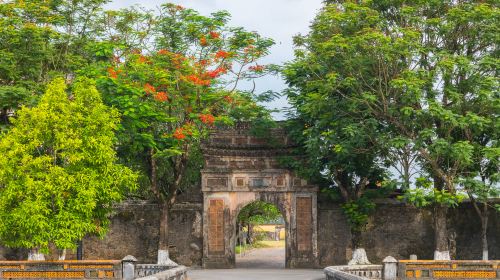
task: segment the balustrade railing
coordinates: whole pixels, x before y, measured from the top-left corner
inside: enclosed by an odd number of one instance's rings
[[[359,280],[378,279],[382,279],[382,271],[383,265],[357,265],[355,266],[333,266],[325,268],[324,270],[327,280]]]

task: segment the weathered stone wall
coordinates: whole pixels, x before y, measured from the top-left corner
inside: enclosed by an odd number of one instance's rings
[[[433,259],[434,241],[432,214],[430,210],[417,209],[394,200],[379,201],[375,214],[371,217],[366,231],[363,235],[363,241],[370,261],[374,263],[380,263],[382,259],[389,255],[399,259],[408,259],[411,254],[416,254],[419,259]],[[318,243],[321,266],[346,264],[352,253],[350,246],[350,233],[347,221],[341,210],[340,205],[323,200],[318,204],[318,224],[321,225],[318,230]],[[458,208],[450,210],[448,216],[449,233],[456,232],[456,259],[463,260],[481,259],[482,254],[480,232],[480,224],[479,219],[471,204],[463,203]],[[488,235],[490,259],[500,259],[500,216],[497,212],[491,211],[489,217],[489,228]]]
[[[421,210],[393,201],[386,200],[378,204],[376,213],[370,220],[367,231],[363,237],[369,259],[374,263],[380,263],[383,258],[390,255],[398,259],[408,259],[410,254],[417,254],[419,259],[431,259],[433,255],[434,243],[431,212],[427,210]],[[120,259],[129,254],[133,255],[142,263],[155,263],[158,237],[158,225],[159,213],[156,205],[149,202],[129,202],[119,206],[111,224],[109,234],[103,239],[92,237],[84,240],[84,259]],[[203,240],[202,233],[202,207],[200,202],[191,202],[185,197],[172,211],[170,226],[170,243],[175,246],[171,248],[172,258],[182,264],[190,266],[200,266],[202,261]],[[319,199],[318,208],[318,249],[320,267],[346,264],[351,256],[349,227],[338,204]],[[480,225],[478,216],[470,204],[465,203],[449,211],[449,229],[456,232],[457,260],[481,259]],[[500,215],[492,211],[489,218],[489,247],[490,259],[500,259]],[[26,259],[26,252],[22,250],[13,251],[0,247],[0,260]],[[68,253],[68,259],[75,259],[74,253]]]
[[[456,209],[452,210],[448,217],[450,222],[449,227],[455,230],[457,235],[456,239],[457,249],[457,260],[464,260],[481,259],[482,253],[480,227],[480,221],[479,217],[473,208],[471,204],[463,204]],[[489,254],[489,260],[500,260],[500,214],[491,208],[489,215],[488,236]]]
[[[116,214],[112,217],[110,228],[108,234],[102,239],[95,237],[88,237],[83,240],[83,245],[84,259],[121,259],[128,255],[133,255],[142,263],[156,263],[156,256],[158,247],[159,225],[159,213],[158,208],[154,203],[146,202],[126,202],[116,207]],[[73,254],[70,258],[74,258]]]
[[[121,259],[128,254],[136,257],[140,263],[156,263],[157,257],[159,230],[159,212],[156,204],[149,202],[128,202],[117,207],[117,212],[112,221],[109,232],[103,240],[93,236],[84,240],[84,259]],[[202,255],[202,224],[201,203],[184,202],[175,205],[171,210],[169,234],[170,253],[173,260],[188,266],[200,266]]]

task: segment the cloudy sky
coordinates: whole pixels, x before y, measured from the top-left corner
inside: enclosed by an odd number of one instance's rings
[[[256,31],[263,36],[272,38],[276,41],[276,45],[272,48],[271,53],[266,59],[261,61],[264,64],[269,63],[280,64],[293,59],[293,52],[292,37],[298,33],[305,34],[308,32],[310,23],[314,18],[317,12],[321,6],[322,0],[171,0],[171,2],[199,11],[202,15],[208,15],[212,12],[220,10],[227,10],[232,14],[231,26],[241,26],[250,31]],[[112,3],[108,4],[108,8],[115,9],[123,8],[133,5],[139,5],[151,9],[155,9],[165,1],[153,0],[114,0]],[[263,92],[271,89],[279,92],[286,87],[284,83],[279,77],[266,77],[259,80],[257,84],[257,90]],[[288,106],[285,98],[282,98],[266,105],[270,108],[280,108]],[[274,114],[275,119],[283,119],[283,114]]]

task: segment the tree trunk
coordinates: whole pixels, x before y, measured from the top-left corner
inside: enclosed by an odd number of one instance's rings
[[[169,222],[169,216],[170,206],[168,202],[164,202],[159,206],[161,207],[160,214],[160,227],[159,234],[158,257],[158,264],[177,266],[177,263],[173,262],[169,257],[169,245],[168,238],[169,226],[168,228]]]
[[[66,257],[67,250],[65,249],[61,249],[63,250],[59,250],[59,255],[58,260],[60,261],[64,261]]]
[[[354,249],[353,254],[351,259],[348,263],[348,265],[367,265],[371,264],[369,260],[368,259],[365,249],[363,248],[362,241],[362,235],[361,237],[362,232],[359,230],[352,230],[351,228],[351,238],[352,248]]]
[[[353,250],[354,249],[362,248],[363,247],[362,244],[361,231],[355,230],[351,230],[351,234],[352,238],[351,241]]]
[[[488,260],[489,258],[488,242],[487,238],[488,218],[488,207],[486,203],[483,203],[484,208],[482,213],[481,226],[482,246],[482,260]]]
[[[8,123],[8,118],[7,109],[0,109],[0,122],[3,122],[4,125],[7,125]]]
[[[434,260],[450,260],[450,255],[448,243],[447,217],[448,208],[442,205],[436,205],[434,209],[434,221],[435,241],[435,245]]]
[[[168,250],[168,226],[169,212],[169,208],[168,203],[165,202],[161,204],[160,219],[159,241],[159,249],[162,250]]]
[[[28,255],[28,260],[31,261],[44,261],[45,259],[44,254],[40,252],[38,248],[35,248],[31,249]]]
[[[77,260],[83,260],[83,241],[81,240],[80,239],[77,243]]]
[[[253,244],[253,225],[250,223],[248,223],[247,241],[248,246],[249,245]]]

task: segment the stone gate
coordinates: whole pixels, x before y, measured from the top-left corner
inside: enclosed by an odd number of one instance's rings
[[[202,171],[203,213],[203,268],[233,268],[235,264],[235,253],[237,221],[238,212],[249,203],[259,200],[276,205],[284,217],[286,234],[286,268],[310,268],[318,266],[317,224],[317,187],[296,176],[289,170],[281,168],[279,162],[280,157],[288,155],[293,146],[282,129],[272,129],[266,137],[257,137],[252,135],[251,128],[245,124],[241,124],[236,127],[216,130],[202,147],[205,158],[205,167]]]

